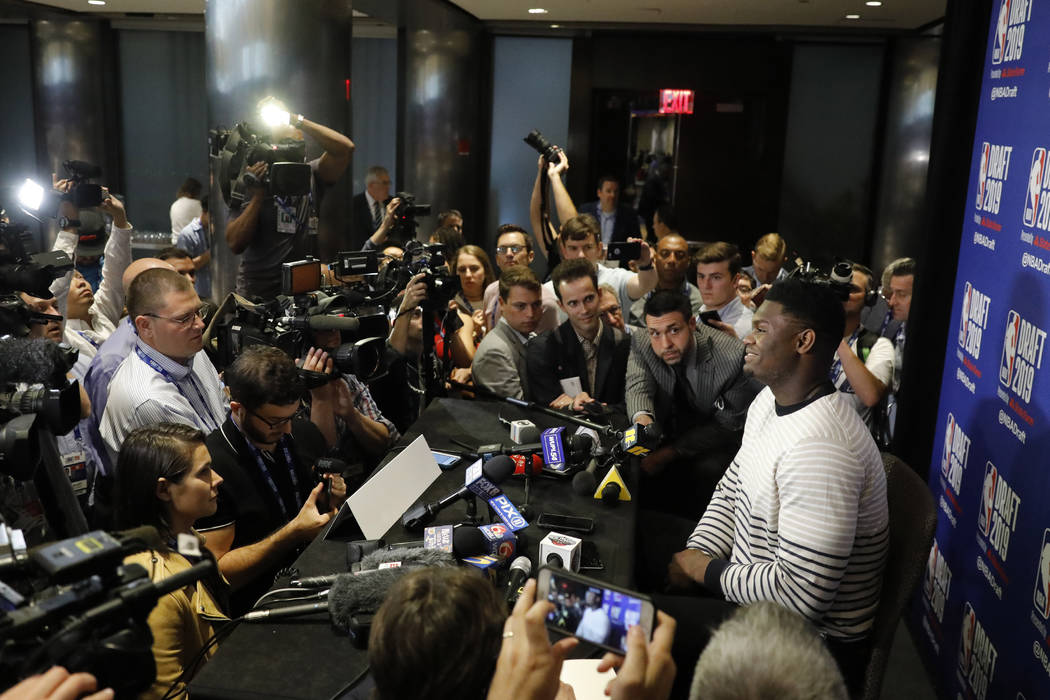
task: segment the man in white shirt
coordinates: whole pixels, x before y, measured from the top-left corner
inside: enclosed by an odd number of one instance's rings
[[[702,247],[695,256],[698,287],[703,301],[698,318],[699,321],[741,339],[745,338],[750,332],[753,313],[743,302],[737,292],[736,284],[741,272],[741,257],[737,246],[724,242],[713,242]]]
[[[845,315],[845,328],[843,338],[835,354],[829,376],[838,391],[850,395],[860,416],[876,436],[884,414],[883,401],[892,383],[894,370],[894,349],[891,341],[863,327],[860,322],[861,313],[864,308],[874,303],[876,293],[872,271],[864,265],[853,263],[851,289],[849,297],[843,304]]]
[[[195,426],[207,433],[219,427],[226,418],[229,404],[216,371],[202,349],[204,324],[201,315],[199,298],[188,280],[170,269],[156,268],[140,273],[130,285],[127,302],[128,311],[138,336],[134,350],[121,364],[110,383],[108,400],[101,418],[100,432],[112,457],[117,454],[126,435],[137,427],[158,422],[176,422]]]

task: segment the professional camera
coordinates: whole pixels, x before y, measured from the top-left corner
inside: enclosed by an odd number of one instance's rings
[[[837,258],[829,273],[824,273],[819,267],[808,261],[798,259],[794,270],[788,273],[789,277],[828,285],[838,298],[842,301],[847,301],[852,291],[852,263]]]
[[[527,144],[543,156],[547,163],[557,163],[561,158],[562,148],[550,143],[539,130],[534,129],[523,139]]]
[[[309,259],[282,265],[282,294],[271,302],[255,304],[233,294],[229,295],[215,315],[205,334],[205,347],[214,364],[221,370],[230,364],[245,348],[259,344],[277,347],[293,357],[301,357],[313,345],[309,331],[340,331],[342,343],[334,353],[330,353],[339,372],[354,375],[365,382],[381,375],[389,324],[383,305],[357,291],[338,288],[321,290],[321,262]]]
[[[418,225],[416,218],[420,216],[430,216],[432,208],[430,204],[417,204],[414,194],[404,192],[397,192],[393,197],[401,200],[397,208],[394,212],[394,225],[391,232],[392,237],[407,240],[415,239]]]
[[[391,285],[399,291],[406,287],[410,278],[416,274],[423,273],[422,281],[427,287],[427,296],[422,305],[424,310],[443,311],[460,290],[460,278],[448,270],[446,250],[444,244],[424,244],[412,239],[406,245],[403,258],[399,261],[391,261],[380,276],[380,286]]]
[[[50,284],[72,270],[74,266],[73,262],[65,252],[57,251],[28,255],[25,248],[25,240],[28,236],[28,229],[23,225],[0,222],[0,294],[9,294],[20,291],[42,298],[51,298]],[[0,315],[0,331],[13,332],[4,321]]]
[[[73,184],[68,192],[62,192],[44,187],[30,179],[25,180],[18,193],[18,200],[23,210],[35,219],[39,220],[35,212],[40,212],[43,216],[57,217],[60,203],[64,201],[72,202],[78,209],[87,209],[99,206],[105,198],[102,185],[87,181],[101,176],[101,167],[79,160],[67,160],[62,163],[68,178]],[[60,224],[62,228],[71,225],[76,227],[79,222],[61,219]]]
[[[237,208],[250,198],[248,191],[249,187],[265,187],[271,195],[282,197],[308,195],[311,190],[312,170],[305,161],[306,153],[304,141],[297,139],[282,139],[274,143],[267,137],[257,134],[247,122],[240,122],[231,129],[216,129],[209,131],[209,150],[214,163],[213,172],[217,172],[223,198],[228,207]],[[246,168],[259,162],[266,162],[269,166],[267,174],[258,180],[251,174],[246,172]]]
[[[157,675],[151,647],[154,641],[146,620],[160,597],[202,579],[214,570],[214,563],[207,559],[154,585],[142,565],[122,563],[127,555],[164,545],[155,528],[145,527],[123,533],[97,531],[37,547],[28,552],[28,562],[21,565],[22,582],[12,581],[4,588],[4,612],[0,612],[0,687],[7,687],[26,677],[60,664],[71,672],[89,672],[97,678],[99,688],[112,687],[118,697],[133,697],[149,688]]]

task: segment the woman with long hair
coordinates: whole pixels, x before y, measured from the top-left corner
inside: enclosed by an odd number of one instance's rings
[[[203,538],[192,529],[196,519],[215,513],[221,477],[213,471],[203,432],[191,426],[171,423],[161,423],[136,429],[124,441],[117,461],[114,498],[114,517],[117,528],[126,529],[147,525],[155,527],[166,545],[159,549],[145,551],[128,557],[125,563],[135,563],[144,567],[154,583],[184,571],[211,554],[203,547]],[[217,627],[228,621],[227,610],[228,585],[215,567],[213,575],[161,597],[147,619],[154,639],[152,648],[156,666],[156,681],[141,698],[162,698],[173,683],[178,683],[177,694],[168,697],[186,697],[186,685],[201,663],[215,652],[215,645],[204,650]]]

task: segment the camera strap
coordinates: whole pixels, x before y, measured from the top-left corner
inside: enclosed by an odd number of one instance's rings
[[[200,402],[200,407],[197,411],[199,416],[204,423],[209,432],[219,427],[211,415],[209,405],[203,394],[194,379],[192,369],[192,359],[191,361],[190,373],[186,376]],[[135,351],[139,358],[164,378],[167,382],[171,383],[193,408],[192,400],[187,396],[179,382],[156,361],[136,346]]]

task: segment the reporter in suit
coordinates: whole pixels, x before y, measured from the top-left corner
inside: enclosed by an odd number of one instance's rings
[[[563,261],[553,270],[552,281],[561,308],[570,318],[555,329],[539,336],[529,343],[527,349],[528,386],[534,401],[551,407],[581,411],[586,404],[597,401],[623,414],[624,384],[630,341],[627,334],[601,322],[596,267],[584,257]]]
[[[390,199],[391,179],[387,170],[381,166],[371,166],[367,172],[365,182],[365,191],[356,195],[352,198],[352,246],[354,250],[361,249],[367,239],[378,229],[384,218],[386,205]]]
[[[526,343],[537,327],[543,311],[540,283],[533,272],[526,265],[510,266],[503,271],[498,281],[499,293],[500,319],[489,333],[483,338],[473,358],[472,372],[474,384],[504,397],[523,398],[527,385]]]
[[[620,185],[618,179],[607,174],[599,180],[597,192],[598,200],[583,204],[578,210],[579,214],[591,214],[597,219],[601,227],[601,242],[606,246],[611,242],[622,242],[632,238],[642,238],[638,214],[631,207],[618,203]]]

